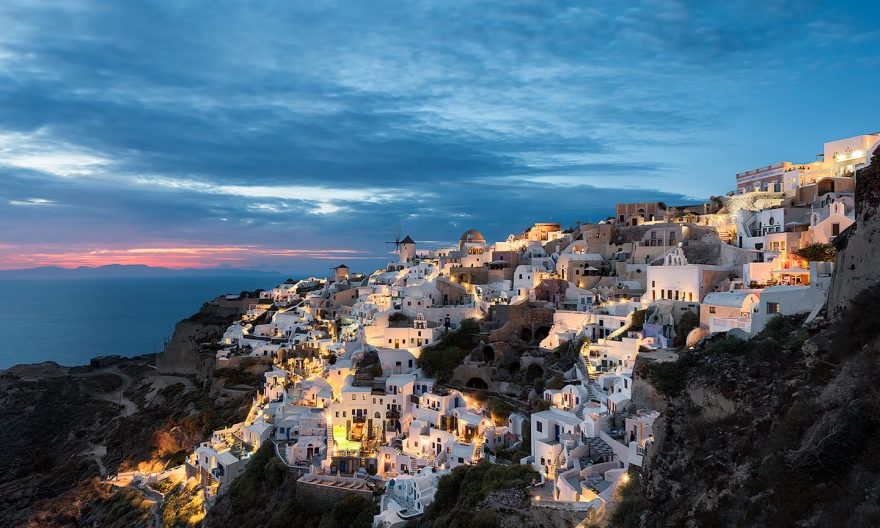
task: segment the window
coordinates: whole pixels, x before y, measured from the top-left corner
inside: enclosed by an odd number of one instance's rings
[[[537,432],[543,432],[543,426],[542,422],[538,421],[536,423],[536,428]]]
[[[832,236],[836,236],[840,234],[840,224],[838,223],[833,223],[832,226]]]
[[[780,309],[780,305],[779,303],[771,302],[767,302],[767,313],[770,314],[780,314],[781,310]]]
[[[710,306],[709,309],[709,313],[711,314],[715,314],[716,312],[716,307],[712,306]]]

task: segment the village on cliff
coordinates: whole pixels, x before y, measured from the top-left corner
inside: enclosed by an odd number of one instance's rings
[[[440,479],[458,466],[479,463],[531,466],[539,475],[528,489],[532,507],[574,510],[588,517],[601,515],[618,485],[640,470],[654,439],[652,427],[660,413],[649,385],[633,387],[634,372],[642,363],[674,361],[680,352],[715,333],[749,339],[776,317],[802,313],[808,325],[824,307],[834,263],[834,243],[854,222],[855,171],[868,163],[880,143],[880,133],[826,142],[823,153],[810,163],[782,162],[737,174],[735,191],[699,204],[617,203],[615,216],[594,224],[539,223],[502,241],[490,242],[475,228],[464,232],[453,247],[425,250],[410,236],[395,239],[395,258],[383,269],[361,275],[340,264],[328,277],[284,282],[252,299],[246,314],[228,328],[216,346],[216,368],[228,368],[245,362],[265,365],[264,385],[254,396],[247,420],[214,432],[210,440],[194,447],[178,472],[201,483],[209,506],[241,474],[256,451],[267,445],[299,477],[298,488],[324,498],[351,493],[379,502],[374,526],[401,526],[423,514],[432,501]]]

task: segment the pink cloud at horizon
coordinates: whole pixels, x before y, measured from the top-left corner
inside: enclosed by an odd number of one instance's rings
[[[47,266],[73,268],[81,266],[94,267],[109,265],[143,265],[176,269],[184,268],[253,267],[268,260],[280,263],[287,259],[337,260],[342,259],[359,260],[381,258],[373,255],[366,255],[363,251],[348,249],[299,249],[236,245],[220,246],[133,247],[129,248],[67,248],[40,246],[18,246],[0,243],[0,270],[20,269]]]

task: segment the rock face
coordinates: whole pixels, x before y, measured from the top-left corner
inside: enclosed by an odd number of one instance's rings
[[[829,314],[839,314],[842,309],[846,308],[858,293],[880,281],[880,220],[877,216],[880,203],[880,148],[874,152],[871,164],[857,171],[855,196],[856,212],[856,223],[841,236],[836,243],[839,251],[835,267],[828,303]]]
[[[857,223],[843,238],[830,293],[828,311],[831,321],[820,318],[804,329],[801,319],[779,318],[749,342],[718,336],[701,341],[696,350],[682,354],[672,370],[655,371],[655,378],[666,391],[666,409],[654,425],[655,441],[649,450],[642,488],[649,509],[641,518],[642,527],[701,526],[842,526],[859,527],[880,526],[880,459],[876,447],[880,441],[880,219],[880,153],[875,154],[870,166],[858,172],[856,197]]]
[[[210,377],[215,360],[215,351],[210,345],[219,341],[226,328],[241,316],[247,308],[248,299],[240,300],[230,300],[220,297],[203,305],[198,313],[177,323],[171,340],[157,359],[157,366],[162,372],[185,374],[194,374],[202,381]]]
[[[174,376],[157,372],[152,366],[153,357],[123,358],[108,365],[65,367],[52,363],[21,365],[0,372],[0,527],[66,527],[99,526],[132,528],[154,526],[155,508],[135,489],[116,490],[98,478],[142,465],[162,468],[171,456],[203,440],[215,428],[245,416],[250,403],[221,405],[212,399],[212,388],[224,382],[210,378],[204,386],[193,382],[192,376]],[[203,310],[178,325],[189,331],[175,336],[180,346],[171,350],[176,356],[170,365],[194,364],[186,354],[199,350],[185,343],[198,343],[241,307],[207,303]]]

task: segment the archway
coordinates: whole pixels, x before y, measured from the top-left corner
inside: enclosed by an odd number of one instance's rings
[[[535,332],[534,337],[535,341],[539,342],[543,340],[548,336],[550,331],[550,327],[543,326],[538,328]]]
[[[466,386],[469,388],[481,390],[488,390],[488,385],[484,379],[477,377],[473,377],[467,381]]]
[[[519,362],[515,361],[510,363],[507,367],[510,374],[514,375],[519,372],[520,368],[521,367]]]
[[[530,364],[525,371],[525,378],[530,382],[537,378],[544,376],[544,369],[540,366],[536,364]]]
[[[532,333],[531,329],[527,327],[523,327],[520,331],[520,339],[524,341],[529,342],[532,340]]]
[[[488,345],[484,345],[482,349],[482,357],[483,361],[487,362],[491,362],[495,360],[495,352],[492,346]]]

